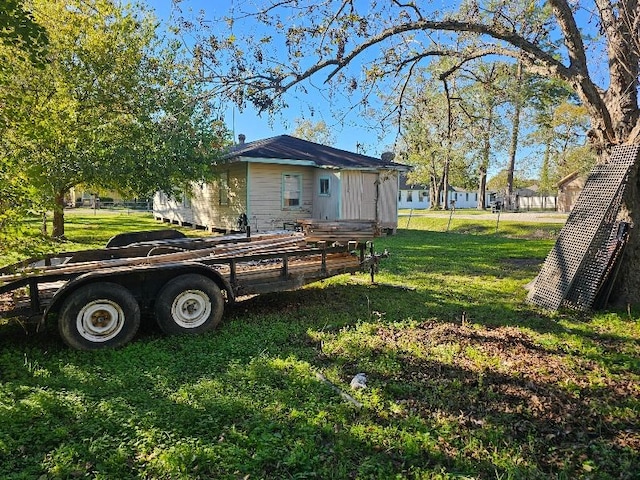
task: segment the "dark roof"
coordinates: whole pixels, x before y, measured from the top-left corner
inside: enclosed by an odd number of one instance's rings
[[[273,137],[248,143],[234,145],[222,159],[236,159],[240,157],[253,158],[309,161],[320,167],[353,168],[351,169],[368,168],[407,169],[405,165],[339,149],[286,135]]]
[[[406,175],[401,175],[400,177],[399,188],[401,190],[429,190],[429,185],[408,183]]]
[[[418,191],[416,190],[427,191],[430,189],[429,185],[413,183],[409,183],[405,174],[400,175],[399,188],[401,190],[411,190]],[[449,186],[449,192],[456,191],[456,188],[450,185]]]

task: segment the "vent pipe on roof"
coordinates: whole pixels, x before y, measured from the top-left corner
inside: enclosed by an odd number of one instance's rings
[[[243,145],[245,143],[246,137],[245,135],[241,133],[241,134],[238,135],[238,140],[240,145]]]

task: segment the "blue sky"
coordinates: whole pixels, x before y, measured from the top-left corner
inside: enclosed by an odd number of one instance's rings
[[[380,140],[379,133],[367,125],[367,119],[354,112],[347,117],[346,122],[342,122],[336,119],[332,112],[346,105],[338,103],[339,99],[332,102],[321,96],[319,92],[315,92],[307,98],[297,98],[291,95],[286,97],[289,107],[271,119],[266,115],[259,116],[254,109],[248,108],[241,112],[229,103],[226,115],[226,124],[234,131],[236,139],[238,134],[245,133],[248,142],[286,133],[291,134],[295,127],[295,119],[302,118],[314,122],[322,120],[330,127],[335,140],[334,146],[345,150],[363,153],[373,156],[378,156],[383,152],[391,149],[395,136],[389,133]],[[235,4],[236,10],[243,4],[251,5],[252,1],[244,0],[182,0],[179,5],[185,17],[193,17],[201,10],[205,10],[207,20],[227,15]],[[172,9],[172,0],[146,0],[146,4],[154,10],[159,19],[164,20],[168,19]],[[242,25],[237,23],[235,27],[242,31]],[[313,117],[309,112],[313,108]]]
[[[392,150],[397,131],[396,126],[391,125],[381,132],[381,127],[372,116],[363,114],[361,109],[356,108],[341,121],[334,114],[349,107],[347,94],[337,95],[329,99],[326,93],[321,88],[323,80],[321,71],[314,79],[309,95],[286,94],[285,99],[289,106],[274,117],[260,116],[250,106],[241,112],[232,103],[228,105],[225,118],[227,125],[234,133],[235,139],[239,133],[245,134],[248,142],[286,133],[292,133],[295,127],[295,119],[300,118],[314,122],[322,120],[329,126],[335,140],[334,146],[345,150],[364,153],[373,156],[378,156],[385,151]],[[194,18],[201,10],[205,12],[205,18],[210,21],[230,14],[233,8],[236,14],[242,10],[252,10],[252,5],[264,4],[263,0],[182,0],[178,3],[183,17]],[[540,157],[529,147],[525,147],[521,142],[516,168],[527,170],[525,174],[530,176],[537,175]],[[165,20],[169,18],[174,7],[172,0],[142,0],[155,11],[160,20]],[[263,34],[255,24],[243,26],[240,21],[235,21],[234,30],[239,37],[248,31],[258,36]],[[593,50],[590,54],[592,66],[599,77],[602,73],[598,69],[606,66],[606,61],[601,63],[601,53]],[[499,151],[497,160],[492,162],[490,174],[495,173],[506,165],[506,153]],[[590,30],[594,28],[593,20],[582,12],[577,18],[581,27]],[[284,52],[281,59],[287,60]],[[215,28],[214,22],[208,25]],[[448,3],[443,0],[443,6]],[[189,44],[189,38],[184,39]]]

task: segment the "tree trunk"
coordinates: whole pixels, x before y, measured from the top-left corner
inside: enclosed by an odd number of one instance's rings
[[[629,238],[622,257],[619,270],[610,300],[613,305],[626,308],[631,305],[640,306],[640,266],[640,212],[637,207],[640,203],[640,177],[638,173],[638,165],[636,164],[631,171],[623,200],[623,206],[618,217],[619,220],[629,222],[632,227],[629,234]]]
[[[477,209],[482,210],[486,210],[486,195],[487,173],[486,168],[483,164],[480,168],[479,189]]]
[[[477,209],[482,210],[486,210],[486,196],[487,174],[490,158],[491,140],[491,136],[493,129],[493,108],[490,107],[488,112],[486,129],[483,133],[483,143],[481,164],[479,168],[479,188]]]
[[[443,198],[444,198],[443,205],[443,210],[448,210],[449,208],[448,196],[449,186],[449,169],[450,161],[448,155],[447,157],[443,171],[443,175],[442,188],[444,193]]]
[[[442,187],[442,181],[436,178],[436,176],[431,176],[431,183],[429,192],[430,198],[430,209],[437,210],[441,209],[440,194]]]
[[[517,65],[516,78],[515,84],[516,88],[514,99],[514,109],[512,123],[512,128],[509,155],[509,160],[507,170],[507,184],[506,189],[507,197],[507,201],[511,203],[511,197],[513,193],[515,162],[518,144],[520,120],[522,107],[522,101],[521,88],[523,69],[520,60]]]
[[[449,209],[448,193],[449,189],[449,172],[451,160],[452,148],[453,140],[452,142],[453,128],[453,116],[451,100],[447,79],[446,76],[443,80],[444,88],[446,93],[447,105],[447,130],[446,153],[445,163],[443,169],[443,174],[442,179],[444,195],[444,209],[447,210]],[[455,89],[455,82],[454,87]]]
[[[55,238],[64,238],[64,195],[64,191],[56,193],[54,201],[53,216],[53,221],[52,236]]]
[[[553,191],[552,184],[550,178],[550,165],[551,149],[550,142],[547,141],[545,145],[545,151],[544,149],[543,159],[540,176],[540,193],[547,196]]]

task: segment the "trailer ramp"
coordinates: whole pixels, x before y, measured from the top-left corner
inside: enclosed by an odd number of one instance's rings
[[[555,310],[563,306],[583,310],[591,308],[611,268],[612,262],[619,251],[615,248],[619,238],[619,223],[617,219],[631,168],[639,158],[640,146],[634,145],[614,147],[608,164],[598,165],[592,170],[576,203],[559,235],[555,245],[548,255],[528,297],[530,302],[545,309]]]

